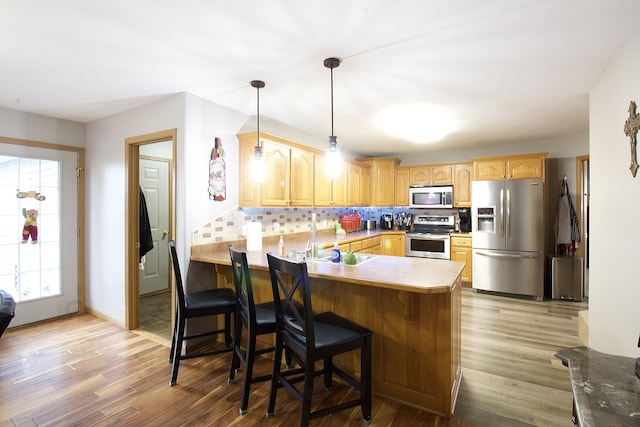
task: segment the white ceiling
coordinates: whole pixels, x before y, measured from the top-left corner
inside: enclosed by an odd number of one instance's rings
[[[82,122],[89,122],[174,93],[187,92],[254,117],[256,111],[256,90],[248,83],[255,79],[265,80],[267,86],[260,91],[260,115],[292,126],[326,141],[331,132],[330,71],[322,65],[325,58],[335,56],[344,62],[334,70],[334,130],[342,150],[380,155],[432,150],[455,149],[550,139],[588,131],[588,94],[606,66],[640,22],[640,0],[315,0],[134,0],[0,0],[0,106]],[[378,115],[387,107],[426,104],[448,110],[454,129],[442,141],[418,145],[397,134],[386,134]],[[434,127],[425,113],[415,122],[423,129]]]

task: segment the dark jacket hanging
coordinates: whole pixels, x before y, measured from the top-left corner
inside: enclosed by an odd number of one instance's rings
[[[140,243],[139,256],[141,261],[143,256],[153,249],[153,242],[151,229],[145,197],[143,192],[140,187],[140,197],[139,195],[140,203],[139,211],[140,216],[139,237]]]

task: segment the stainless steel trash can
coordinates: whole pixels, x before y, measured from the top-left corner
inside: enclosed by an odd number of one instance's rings
[[[576,301],[582,301],[583,297],[582,288],[583,290],[583,258],[579,257],[551,257],[551,298],[556,299]]]

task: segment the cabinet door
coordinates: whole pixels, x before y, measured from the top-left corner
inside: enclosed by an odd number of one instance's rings
[[[472,238],[469,236],[451,236],[451,252],[450,259],[453,261],[465,262],[465,266],[462,272],[461,277],[464,284],[471,284],[472,280]]]
[[[455,165],[454,170],[454,207],[470,207],[472,194],[471,194],[473,171],[473,164],[461,164],[459,165]]]
[[[360,193],[360,183],[361,167],[351,163],[347,163],[347,206],[359,206],[361,194]]]
[[[326,157],[321,155],[315,155],[315,164],[314,171],[315,169],[314,192],[314,206],[332,206],[333,202],[332,193],[332,181],[327,177],[325,161],[326,161]]]
[[[449,185],[453,183],[453,167],[449,165],[445,166],[434,166],[432,169],[432,184],[437,185]]]
[[[367,206],[371,204],[371,169],[367,167],[360,167],[359,192],[359,205],[363,206]]]
[[[397,168],[395,172],[395,206],[409,206],[409,190],[410,168]]]
[[[288,206],[290,198],[289,186],[290,178],[290,148],[267,140],[263,140],[263,156],[265,163],[265,177],[262,188],[261,202],[263,206]]]
[[[291,148],[290,153],[290,206],[313,206],[314,182],[314,154],[308,151]]]
[[[495,160],[493,161],[478,161],[474,163],[474,180],[500,180],[506,178],[505,169],[505,160]]]
[[[381,237],[381,255],[400,256],[405,256],[406,251],[405,244],[406,238],[404,233],[399,233],[395,234],[383,234]]]
[[[422,166],[418,167],[410,167],[410,185],[428,185],[432,183],[432,168],[427,166]]]
[[[511,179],[536,178],[543,178],[543,159],[539,157],[533,157],[531,158],[515,158],[507,160],[507,170],[509,171],[508,178]]]
[[[377,160],[371,161],[371,172],[372,186],[373,190],[371,196],[371,204],[375,206],[393,206],[395,201],[395,164],[393,160],[389,161]]]
[[[256,207],[260,206],[261,200],[261,183],[253,181],[252,168],[252,164],[255,154],[255,147],[257,143],[256,134],[252,134],[244,135],[239,138],[239,206],[244,207]]]
[[[347,206],[347,176],[346,165],[343,166],[340,176],[332,180],[332,206],[338,207],[342,207]]]

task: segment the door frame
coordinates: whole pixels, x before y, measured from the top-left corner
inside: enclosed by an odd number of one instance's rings
[[[587,261],[585,257],[585,250],[586,242],[584,239],[586,231],[585,224],[586,220],[582,204],[583,196],[586,190],[583,186],[584,179],[588,171],[584,168],[584,162],[590,160],[590,155],[576,156],[576,208],[581,234],[581,239],[576,248],[576,256],[583,258],[583,274],[584,280],[582,292],[584,296],[588,297],[587,286],[588,280]]]
[[[139,324],[139,227],[139,160],[140,156],[138,148],[142,145],[172,140],[172,160],[170,164],[169,178],[170,182],[169,207],[169,239],[175,237],[175,211],[176,146],[177,128],[167,130],[131,137],[125,139],[126,194],[125,221],[125,329],[130,330],[138,328]],[[172,308],[175,303],[175,287],[171,285],[171,294]],[[175,312],[171,309],[172,325],[175,320]]]
[[[84,198],[85,188],[84,170],[85,158],[85,149],[82,147],[78,147],[37,141],[12,138],[0,136],[0,142],[4,143],[54,150],[75,152],[78,156],[76,169],[77,175],[77,254],[78,311],[77,314],[86,313],[85,294],[85,224],[84,220],[85,216],[85,202]]]

